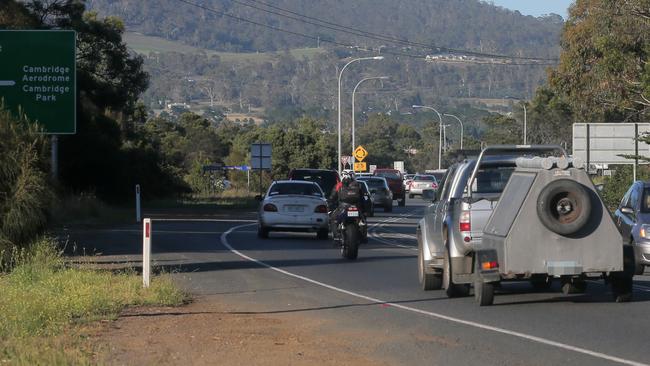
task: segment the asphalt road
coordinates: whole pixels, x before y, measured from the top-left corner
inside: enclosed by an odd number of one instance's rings
[[[421,291],[417,279],[417,258],[415,226],[423,211],[424,203],[414,198],[405,208],[397,207],[389,214],[378,211],[376,217],[370,219],[371,242],[361,247],[358,261],[344,260],[330,240],[318,241],[314,234],[274,233],[266,240],[257,238],[254,217],[154,222],[154,261],[159,269],[173,272],[179,282],[195,294],[230,297],[246,304],[245,312],[261,314],[306,313],[316,317],[342,320],[342,325],[324,331],[335,336],[355,331],[382,336],[382,346],[374,350],[376,356],[395,364],[480,365],[597,365],[620,364],[639,365],[650,364],[649,346],[650,322],[650,275],[635,277],[634,302],[621,304],[612,303],[610,289],[601,282],[590,282],[586,294],[564,296],[556,283],[551,290],[535,293],[527,283],[505,283],[497,294],[494,306],[479,308],[472,297],[448,299],[442,291]],[[97,243],[107,262],[137,263],[139,227],[124,227],[76,234],[75,241]],[[351,338],[350,347],[363,346]]]

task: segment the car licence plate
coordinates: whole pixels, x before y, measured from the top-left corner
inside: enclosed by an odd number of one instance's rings
[[[348,216],[349,217],[359,217],[359,212],[357,211],[349,211],[347,212]]]
[[[285,206],[287,211],[290,212],[304,212],[304,206],[298,205],[288,205],[286,206]]]

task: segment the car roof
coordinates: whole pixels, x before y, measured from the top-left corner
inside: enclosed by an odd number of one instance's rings
[[[311,181],[303,180],[279,180],[272,183],[276,184],[274,183],[299,184],[310,184],[317,185],[317,183]]]

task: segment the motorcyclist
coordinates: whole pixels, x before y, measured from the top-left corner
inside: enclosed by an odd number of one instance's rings
[[[329,199],[330,205],[335,208],[330,216],[332,231],[336,237],[338,230],[336,230],[336,226],[340,214],[351,205],[355,205],[360,213],[361,223],[363,227],[362,230],[364,241],[367,241],[367,232],[365,229],[365,215],[363,202],[364,196],[360,184],[356,179],[354,171],[348,170],[344,170],[341,174],[341,180],[335,187]]]

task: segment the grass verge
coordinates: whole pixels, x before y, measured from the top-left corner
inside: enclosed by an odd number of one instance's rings
[[[69,267],[51,239],[42,239],[33,246],[31,250],[17,255],[15,268],[10,272],[0,276],[0,362],[21,365],[51,365],[92,364],[92,346],[86,343],[83,327],[96,321],[116,319],[121,310],[128,306],[149,305],[173,306],[182,304],[187,296],[173,284],[170,277],[164,275],[154,278],[149,289],[142,288],[141,279],[132,272],[112,272]]]

